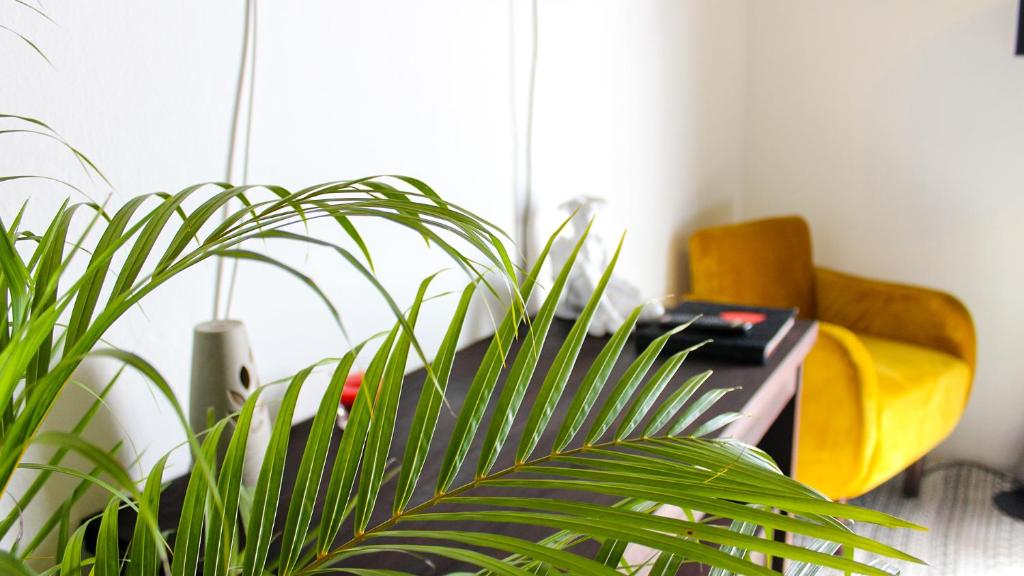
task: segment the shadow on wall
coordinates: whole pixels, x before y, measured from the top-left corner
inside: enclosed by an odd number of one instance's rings
[[[51,512],[58,511],[78,491],[83,491],[72,509],[72,518],[77,522],[101,509],[107,500],[107,493],[76,478],[54,472],[42,486],[31,504],[23,513],[20,525],[12,530],[12,534],[26,545],[40,532]],[[141,466],[143,457],[151,464],[162,454],[145,454],[146,448],[133,445],[122,422],[124,409],[115,398],[121,388],[134,385],[149,385],[139,381],[137,376],[126,369],[112,387],[82,433],[83,437],[98,446],[111,449],[121,442],[115,458],[134,476],[142,478],[151,465]],[[76,371],[66,386],[43,425],[43,431],[72,432],[90,406],[94,404],[117,372],[116,366],[108,361],[87,359]],[[37,471],[21,470],[14,476],[11,493],[21,496],[37,476]],[[54,452],[51,447],[33,446],[28,450],[25,462],[48,463]],[[89,470],[94,467],[91,463],[73,453],[69,453],[60,464],[76,470]],[[56,530],[40,546],[34,556],[45,559],[54,555],[56,543]],[[12,503],[4,501],[0,513],[6,514]],[[37,568],[49,566],[45,562]]]
[[[691,216],[673,233],[668,246],[667,271],[667,292],[669,297],[666,301],[666,305],[672,305],[680,303],[691,290],[691,276],[688,243],[693,233],[703,228],[735,222],[735,208],[732,202],[721,201],[709,205]]]
[[[683,48],[668,56],[674,69],[687,71],[685,75],[666,75],[662,82],[672,105],[681,107],[684,112],[665,136],[667,140],[662,152],[667,154],[683,152],[682,156],[663,160],[675,173],[672,178],[680,185],[675,202],[675,223],[658,242],[667,242],[665,255],[667,305],[678,304],[691,289],[688,244],[690,236],[699,229],[736,222],[738,215],[738,201],[742,183],[742,116],[744,104],[745,56],[740,46],[745,45],[745,30],[746,7],[740,2],[678,2],[662,6],[663,14],[658,23],[666,35],[672,35],[674,23],[684,17],[691,24],[687,27]]]

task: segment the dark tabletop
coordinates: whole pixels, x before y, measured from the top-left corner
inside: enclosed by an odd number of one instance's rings
[[[695,426],[719,413],[736,411],[751,415],[719,433],[757,444],[768,427],[791,401],[795,389],[788,375],[796,370],[815,338],[816,323],[798,320],[765,365],[736,365],[690,357],[663,392],[665,398],[690,376],[709,369],[715,371],[703,388],[738,388],[719,401]],[[536,373],[495,469],[510,463],[528,410],[532,404],[545,367],[549,365],[571,327],[569,322],[555,321],[543,349]],[[443,408],[418,486],[410,503],[414,504],[432,496],[439,468],[455,419],[452,413]],[[465,347],[457,353],[446,395],[451,408],[458,411],[490,339],[485,339]],[[587,337],[548,431],[537,447],[535,455],[550,447],[565,409],[583,375],[608,339]],[[419,559],[404,555],[379,556],[357,558],[363,567],[389,568],[427,575],[442,575],[467,567],[456,562],[441,558]],[[424,370],[416,370],[405,377],[390,459],[400,462],[416,403],[425,377]],[[277,531],[283,526],[299,461],[306,444],[311,420],[296,423],[291,432],[283,487],[278,508]],[[159,516],[161,527],[168,529],[176,527],[188,477],[172,480],[162,496]],[[537,540],[552,532],[520,525],[500,525],[466,522],[457,529],[502,533]],[[476,468],[475,458],[487,427],[497,394],[497,389],[466,460],[452,487],[470,481]],[[382,487],[370,527],[390,514],[394,486],[393,481]],[[611,375],[612,384],[638,354],[633,342],[628,342]],[[134,519],[122,512],[120,531],[123,538],[129,538]],[[610,502],[614,499],[599,495],[574,493],[574,499],[595,502]],[[341,434],[340,429],[332,439],[327,469],[333,461]],[[350,538],[351,527],[343,526],[338,544]],[[422,527],[410,521],[405,528]],[[87,547],[94,543],[94,537],[87,537]],[[275,556],[276,540],[272,545],[271,557]],[[660,358],[651,369],[652,374],[660,362]],[[510,359],[519,347],[515,343]]]

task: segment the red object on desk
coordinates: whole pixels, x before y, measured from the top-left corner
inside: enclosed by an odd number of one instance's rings
[[[364,372],[356,372],[349,375],[346,379],[341,396],[340,402],[346,409],[351,410],[363,380]]]
[[[766,319],[766,315],[762,313],[746,311],[723,311],[718,314],[724,320],[736,322],[747,322],[755,325],[762,322]]]

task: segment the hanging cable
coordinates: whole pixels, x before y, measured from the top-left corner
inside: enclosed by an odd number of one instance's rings
[[[229,140],[226,174],[225,181],[235,183],[238,145],[243,100],[247,101],[247,109],[242,154],[242,168],[241,183],[246,183],[248,179],[249,159],[254,87],[256,42],[256,0],[245,0],[245,15],[243,31],[242,52],[236,87],[236,91]],[[234,280],[237,274],[237,260],[233,260],[233,265],[225,316],[221,315],[222,286],[225,273],[225,259],[218,256],[215,274],[213,316],[215,320],[225,317],[230,309],[231,300],[234,289]],[[221,221],[226,220],[229,214],[229,203],[225,203],[221,210]],[[248,78],[248,92],[246,88]]]
[[[515,0],[510,0],[509,7],[510,29],[510,102],[512,122],[513,142],[514,207],[516,231],[516,241],[523,257],[523,268],[528,268],[531,260],[530,247],[533,205],[532,160],[533,120],[538,48],[538,0],[532,0],[530,5],[529,28],[530,37],[526,92],[522,142],[520,142],[520,132],[517,77],[518,77],[517,42]],[[522,174],[520,174],[520,158],[522,165]]]
[[[517,54],[516,0],[508,0],[508,19],[509,29],[508,33],[509,73],[509,106],[512,142],[512,152],[511,156],[512,170],[512,204],[514,215],[514,221],[517,228],[515,232],[517,245],[515,248],[520,252],[522,263],[522,269],[526,269],[528,265],[528,258],[522,230],[522,207],[519,177],[519,159],[520,153],[519,130],[519,115],[517,77]],[[519,282],[523,280],[524,272],[520,271]]]
[[[258,25],[257,14],[257,0],[251,0],[252,8],[252,24],[251,63],[249,71],[249,85],[243,154],[242,177],[241,184],[249,184],[249,166],[255,90],[256,73]],[[230,317],[231,308],[234,296],[240,260],[233,258],[224,316],[226,318]]]
[[[520,239],[529,259],[529,248],[530,236],[532,228],[533,190],[532,174],[533,170],[532,146],[533,142],[533,126],[535,91],[538,50],[538,38],[539,34],[538,21],[538,0],[532,0],[531,7],[531,44],[527,90],[526,115],[524,146],[524,205],[522,210],[520,226],[521,228]]]

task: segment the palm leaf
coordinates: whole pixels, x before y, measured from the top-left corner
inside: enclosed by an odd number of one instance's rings
[[[596,443],[600,438],[612,425],[641,383],[643,378],[653,364],[671,336],[677,332],[683,330],[688,325],[682,325],[667,332],[663,335],[653,340],[649,345],[634,361],[627,369],[614,388],[599,413],[587,437],[586,444]]]
[[[11,130],[5,130],[0,133],[30,133],[54,140],[71,153],[82,167],[89,173],[97,175],[109,186],[110,182],[106,177],[88,157],[64,139],[59,133],[46,123],[36,118],[20,115],[0,113],[0,119],[11,120],[29,125],[31,129]],[[38,52],[38,48],[29,42],[30,46]],[[18,34],[9,28],[3,27],[12,33]],[[21,37],[27,42],[27,38]]]
[[[88,246],[88,234],[82,234],[68,253],[60,253],[61,238],[74,219],[75,206],[64,206],[55,213],[49,234],[42,236],[29,261],[39,263],[37,276],[29,273],[30,266],[13,247],[14,229],[0,228],[0,297],[6,308],[0,338],[0,418],[4,431],[0,454],[0,488],[4,491],[23,454],[71,373],[117,319],[163,283],[212,257],[255,258],[254,253],[239,247],[249,239],[275,239],[267,233],[319,217],[333,218],[347,237],[359,240],[357,219],[379,218],[429,235],[448,247],[441,234],[450,234],[485,249],[483,259],[506,270],[508,254],[494,248],[498,233],[489,223],[451,204],[437,202],[416,186],[412,192],[397,190],[384,199],[375,194],[372,180],[363,179],[321,185],[294,192],[278,187],[233,187],[217,183],[193,186],[174,194],[156,194],[131,199],[108,220],[92,218],[86,228],[101,227],[98,241]],[[72,259],[83,252],[90,254],[87,268],[78,278],[58,283]],[[57,319],[70,308],[70,318],[59,356],[51,357]],[[230,213],[220,225],[209,222],[219,207],[234,198],[242,198],[244,206]],[[46,124],[29,117],[0,115],[32,126],[33,131],[61,140]],[[208,185],[219,192],[190,213],[185,200],[206,192]],[[16,394],[20,381],[29,373],[36,382],[28,393]],[[246,194],[269,190],[272,200],[250,200]],[[166,249],[158,249],[158,239],[169,233],[172,238]],[[451,248],[460,265],[466,266],[470,259]],[[114,285],[104,292],[104,279],[114,271]],[[33,292],[38,305],[29,309]],[[123,257],[122,264],[114,266],[115,257]],[[320,290],[313,283],[306,284],[316,292]],[[273,266],[281,263],[260,258]],[[382,285],[374,285],[386,295]],[[413,347],[420,350],[414,337]]]
[[[144,576],[154,574],[157,569],[159,560],[165,557],[162,541],[155,541],[143,522],[137,522],[135,527],[130,545],[127,572],[128,576]],[[158,511],[162,479],[167,459],[165,455],[157,462],[149,473],[143,494],[143,498],[151,510]]]
[[[30,485],[19,495],[17,509],[11,511],[0,523],[0,536],[4,536],[17,521],[19,517],[19,511],[25,509],[32,503],[36,496],[50,478],[52,471],[42,471],[35,477]],[[105,399],[122,374],[124,369],[117,371],[91,403],[70,431],[74,435],[81,435],[101,408]],[[70,449],[66,447],[61,447],[48,459],[47,463],[55,466],[60,465]],[[48,522],[36,535],[34,540],[45,538],[56,522]],[[25,554],[33,552],[34,546],[29,549],[22,549]]]
[[[223,514],[214,514],[207,519],[203,575],[215,576],[226,575],[237,529],[237,517],[241,499],[243,464],[252,419],[264,388],[260,386],[246,400],[238,417],[222,464],[217,487],[224,505]]]
[[[699,418],[711,403],[705,401],[692,410],[685,403],[708,377],[707,373],[685,380],[659,407],[656,400],[665,394],[687,352],[672,356],[644,381],[666,339],[655,340],[618,382],[600,412],[589,441],[578,447],[562,446],[537,456],[527,449],[524,458],[509,468],[493,471],[485,464],[471,482],[440,491],[423,502],[395,507],[391,516],[372,526],[358,519],[351,536],[324,547],[296,574],[343,568],[347,559],[387,551],[424,552],[422,539],[444,541],[429,548],[431,554],[450,557],[465,544],[513,554],[510,565],[552,568],[578,574],[607,574],[624,543],[639,543],[659,553],[653,564],[664,573],[685,559],[740,573],[772,573],[733,551],[743,549],[865,574],[885,574],[871,566],[723,527],[656,516],[650,512],[664,503],[724,518],[831,539],[849,546],[869,546],[881,554],[912,561],[912,557],[852,533],[836,523],[818,521],[819,516],[844,516],[890,526],[909,526],[891,516],[829,502],[763,463],[761,454],[737,455],[732,443],[659,434],[681,411],[683,420]],[[467,532],[457,529],[461,522],[484,520],[490,526],[517,524],[561,530],[562,538],[541,545],[493,532]],[[611,507],[570,499],[545,499],[530,495],[534,488],[558,488],[569,494],[599,493],[653,504],[641,510]],[[518,359],[543,340],[539,334],[531,338],[531,330],[549,330],[541,315],[530,324],[510,374],[502,393],[515,400],[506,389],[522,386],[532,368]],[[599,561],[585,558],[554,542],[579,542],[582,538],[605,542]],[[574,357],[571,349],[556,358],[544,376],[548,383],[570,367]],[[486,397],[467,397],[455,422],[472,422]],[[504,353],[496,344],[498,332],[477,372],[476,383]],[[545,413],[561,398],[564,387],[542,384]],[[505,573],[477,558],[460,557],[461,561],[491,573]],[[393,423],[376,418],[365,420],[371,434],[376,426],[391,434]],[[577,388],[574,406],[588,406],[585,397],[593,394],[593,386]],[[397,411],[383,408],[389,395],[380,394],[380,417],[397,418]],[[499,490],[516,496],[471,496],[477,489]],[[528,436],[547,432],[551,420],[541,418]],[[498,400],[498,415],[513,413],[515,402]],[[603,432],[616,420],[621,423],[610,441],[600,441]],[[398,528],[411,522],[432,527],[428,530]],[[404,366],[403,348],[389,348]],[[406,450],[423,451],[422,442],[410,443]],[[705,433],[727,419],[711,419]],[[561,425],[549,431],[570,438]],[[645,431],[641,438],[629,438],[637,428]],[[392,340],[403,328],[400,322],[392,332]],[[480,461],[492,460],[487,447]],[[646,426],[641,426],[649,412],[655,413]],[[374,480],[364,474],[356,484]],[[423,424],[423,416],[417,415],[417,431]],[[409,501],[407,488],[399,502]],[[456,436],[452,444],[466,442]],[[608,370],[603,364],[595,374]],[[774,512],[774,507],[793,515]],[[596,384],[598,375],[587,380]]]
[[[586,373],[578,391],[566,412],[566,416],[555,442],[555,451],[563,451],[582,426],[608,380],[613,367],[644,307],[637,306],[610,338]]]
[[[295,484],[291,496],[291,501],[282,539],[281,556],[283,560],[281,575],[287,574],[295,565],[299,557],[313,511],[313,504],[316,500],[326,460],[327,453],[334,428],[343,387],[350,370],[362,346],[360,346],[347,354],[337,365],[326,393],[314,418],[309,437],[300,462]]]
[[[120,576],[120,552],[118,546],[118,514],[120,505],[117,500],[112,499],[108,503],[102,515],[97,540],[97,547],[94,572],[96,576]]]
[[[206,482],[202,471],[203,467],[197,463],[194,467],[188,483],[176,532],[171,571],[172,576],[194,576],[198,565],[205,511],[209,504],[207,499],[210,492],[210,484]],[[223,419],[210,429],[203,441],[201,451],[196,458],[204,460],[209,468],[214,468],[218,446],[227,421]]]
[[[497,457],[505,441],[533,375],[550,326],[554,318],[555,310],[559,302],[576,258],[585,241],[589,230],[588,226],[566,259],[566,264],[557,276],[539,311],[533,320],[513,363],[497,401],[494,417],[485,438],[478,467],[477,474],[483,476],[489,471]]]
[[[542,384],[538,394],[538,399],[528,418],[516,456],[516,462],[523,462],[532,454],[543,432],[549,424],[554,410],[562,395],[583,343],[593,317],[601,305],[605,289],[610,281],[621,251],[625,237],[623,234],[609,263],[594,289],[592,295],[567,336],[565,342],[554,359],[553,364]],[[584,242],[585,236],[579,241]],[[566,263],[565,268],[571,266]]]
[[[0,24],[0,29],[1,29],[15,36],[25,44],[31,48],[33,52],[41,58],[52,67],[53,64],[39,46],[26,36],[7,26]]]
[[[264,462],[257,481],[249,524],[250,528],[244,557],[243,572],[244,576],[257,576],[263,573],[269,549],[283,477],[286,452],[292,424],[292,418],[301,388],[312,371],[312,367],[308,367],[296,375],[290,383],[281,403],[266,451]]]
[[[18,557],[8,552],[0,550],[0,572],[13,576],[34,576],[33,571]]]
[[[324,519],[321,523],[318,538],[318,553],[323,554],[329,549],[351,509],[343,504],[343,500],[348,498],[354,484],[358,467],[362,458],[366,437],[371,424],[372,407],[377,389],[372,386],[361,386],[354,403],[334,463],[325,499],[324,510]],[[379,382],[384,372],[388,357],[398,333],[400,326],[395,326],[388,335],[369,364],[363,378],[364,383]]]
[[[83,545],[87,524],[82,524],[72,535],[63,553],[63,558],[60,564],[60,576],[81,576],[83,568],[91,562],[83,557]]]
[[[370,380],[363,383],[374,394],[373,411],[370,421],[357,495],[355,511],[355,523],[357,534],[364,531],[370,519],[384,477],[386,464],[391,445],[409,350],[413,338],[411,330],[415,325],[426,291],[433,276],[424,280],[420,286],[407,321],[402,323],[403,327],[380,379]]]
[[[683,558],[677,555],[666,552],[660,552],[653,566],[647,576],[675,576],[683,562]]]
[[[440,468],[436,491],[442,494],[449,487],[467,455],[471,442],[480,424],[503,366],[514,336],[525,313],[525,308],[519,308],[514,301],[507,311],[485,353],[480,369],[476,372],[467,394],[464,409],[460,411]],[[567,220],[549,240],[540,253],[537,261],[518,290],[524,303],[528,301],[544,263],[556,236],[565,225]]]
[[[425,388],[419,399],[406,445],[406,449],[396,491],[393,512],[402,512],[409,501],[416,486],[416,480],[422,471],[429,446],[434,434],[435,426],[444,397],[462,328],[476,287],[476,283],[469,283],[463,292],[428,376],[434,381]]]

